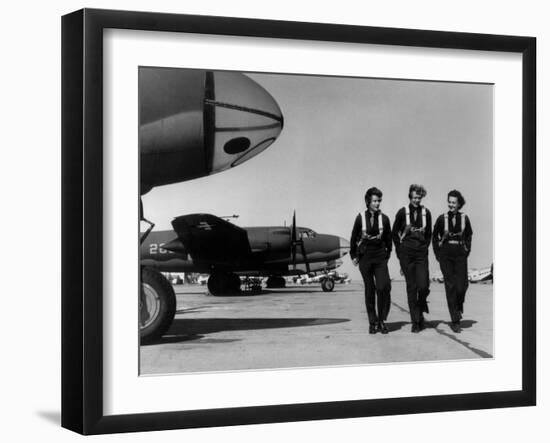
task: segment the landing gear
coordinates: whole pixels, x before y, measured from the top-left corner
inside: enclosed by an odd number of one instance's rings
[[[284,277],[278,276],[269,276],[266,282],[266,287],[269,288],[284,288],[286,285],[286,281]]]
[[[211,274],[208,280],[207,285],[209,291],[213,296],[235,295],[240,293],[241,281],[239,275],[232,273],[216,272]]]
[[[248,277],[248,276],[244,279],[245,291],[248,293],[260,293],[262,289],[262,282],[261,278],[257,277]]]
[[[171,285],[162,274],[150,268],[142,268],[141,273],[141,290],[139,304],[139,318],[141,343],[146,343],[161,338],[164,333],[168,330],[174,318],[176,309],[176,299],[175,294]]]
[[[229,287],[231,292],[238,293],[240,292],[241,285],[241,281],[240,277],[236,274],[232,273],[233,274],[229,274]]]
[[[332,292],[335,286],[335,282],[332,278],[328,277],[324,279],[323,279],[321,283],[322,290],[325,292]]]

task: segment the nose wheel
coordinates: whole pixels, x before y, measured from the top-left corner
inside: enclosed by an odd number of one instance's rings
[[[335,281],[331,278],[329,277],[324,279],[323,280],[321,283],[322,290],[325,292],[332,292],[335,286]]]

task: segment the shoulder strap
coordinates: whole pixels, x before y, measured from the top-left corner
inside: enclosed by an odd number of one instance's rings
[[[408,206],[406,206],[404,207],[406,218],[406,225],[411,225],[411,219],[410,210]]]
[[[449,232],[449,220],[448,213],[445,213],[444,216],[444,232]]]
[[[426,208],[424,207],[422,207],[422,227],[426,227]]]
[[[378,222],[379,234],[382,235],[384,229],[383,224],[383,220],[382,213],[380,210],[378,218]]]
[[[363,211],[359,214],[361,215],[362,228],[362,232],[363,236],[366,236],[367,230],[366,219],[365,215],[365,211]]]
[[[461,233],[464,233],[465,229],[466,215],[465,213],[461,213]]]

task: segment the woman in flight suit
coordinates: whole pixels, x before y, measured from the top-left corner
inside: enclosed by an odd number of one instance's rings
[[[385,334],[389,333],[385,323],[390,309],[390,299],[391,283],[387,265],[392,249],[392,242],[390,222],[388,217],[380,211],[380,206],[382,199],[382,191],[375,187],[366,190],[365,199],[366,209],[356,217],[352,232],[350,243],[350,255],[353,261],[354,265],[358,265],[364,281],[366,307],[369,323],[369,333],[374,335],[377,331]]]
[[[396,254],[406,281],[407,298],[412,325],[411,332],[417,333],[425,328],[424,312],[429,313],[427,299],[430,292],[429,285],[429,274],[428,251],[432,236],[431,212],[420,203],[427,193],[423,185],[411,184],[409,188],[409,204],[398,211],[395,218],[392,233]]]
[[[439,216],[435,224],[433,232],[433,249],[440,266],[443,276],[448,307],[451,319],[451,329],[456,333],[460,332],[460,322],[462,318],[465,295],[468,287],[468,272],[467,259],[471,251],[472,231],[470,220],[461,210],[465,203],[465,199],[459,191],[453,190],[448,193],[447,199],[449,211]]]

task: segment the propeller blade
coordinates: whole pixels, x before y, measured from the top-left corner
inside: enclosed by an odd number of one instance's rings
[[[297,238],[296,219],[296,213],[294,210],[293,217],[292,225],[291,238],[293,243],[296,242]]]
[[[297,242],[296,221],[296,214],[294,210],[291,229],[291,252],[293,267],[294,272],[296,269],[296,250]]]
[[[301,250],[304,260],[306,267],[306,268],[308,275],[310,274],[311,270],[310,271],[309,261],[308,261],[306,252],[303,240],[300,241]]]

